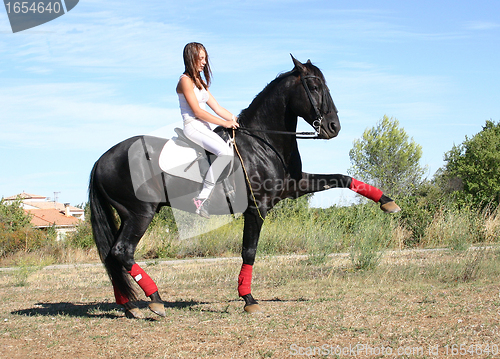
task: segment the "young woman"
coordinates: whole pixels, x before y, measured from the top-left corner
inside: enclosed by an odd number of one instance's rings
[[[202,44],[193,42],[186,45],[183,52],[185,70],[178,83],[176,90],[179,97],[180,107],[184,125],[184,133],[188,138],[208,151],[216,155],[216,159],[211,165],[203,183],[203,188],[199,195],[193,199],[196,209],[196,213],[203,217],[208,218],[207,201],[217,181],[225,167],[229,164],[233,155],[232,150],[229,145],[211,130],[210,123],[228,128],[235,128],[239,127],[236,117],[224,108],[220,106],[208,90],[211,80],[211,72],[208,59],[208,53]],[[205,110],[207,104],[218,116],[213,115]]]

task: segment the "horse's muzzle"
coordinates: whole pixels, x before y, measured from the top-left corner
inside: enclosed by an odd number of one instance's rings
[[[328,139],[335,138],[338,134],[340,131],[341,127],[339,122],[338,120],[336,121],[332,121],[324,123],[321,129],[320,133],[318,137],[324,139]]]

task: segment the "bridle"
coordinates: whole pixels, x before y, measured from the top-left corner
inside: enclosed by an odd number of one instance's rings
[[[238,130],[241,130],[249,132],[257,132],[273,134],[291,135],[295,135],[297,139],[321,139],[320,134],[322,122],[324,117],[321,114],[320,110],[307,84],[306,79],[310,78],[319,80],[320,82],[324,82],[320,77],[312,75],[306,76],[301,76],[301,82],[304,88],[308,98],[315,113],[315,117],[312,123],[312,127],[314,128],[315,132],[299,132],[281,131],[258,129],[251,129],[239,126]],[[333,104],[334,110],[338,112],[336,108],[335,104]],[[325,91],[329,91],[325,83]]]
[[[303,86],[315,113],[315,118],[313,121],[312,125],[316,132],[316,135],[319,136],[323,119],[323,114],[322,116],[317,105],[307,84],[306,79],[311,78],[321,80],[318,76],[308,75],[310,76],[301,76],[301,82]]]
[[[321,77],[310,75],[308,76],[301,76],[301,82],[306,92],[308,98],[314,110],[316,116],[312,124],[315,132],[294,132],[244,128],[243,126],[238,127],[238,131],[248,131],[247,135],[254,137],[263,142],[273,151],[274,151],[284,168],[286,172],[289,172],[287,166],[280,153],[274,148],[275,147],[263,138],[252,133],[253,132],[288,135],[294,135],[298,139],[321,139],[320,134],[323,118],[316,102],[313,97],[311,92],[307,84],[306,79],[311,78],[317,79],[322,82]],[[251,183],[247,173],[243,159],[238,149],[235,138],[236,129],[233,128],[231,141],[240,160],[255,206],[259,215],[262,220],[264,219],[261,213],[253,192]],[[324,90],[328,91],[326,84],[324,84],[325,88]],[[333,105],[334,110],[337,111],[334,103]]]

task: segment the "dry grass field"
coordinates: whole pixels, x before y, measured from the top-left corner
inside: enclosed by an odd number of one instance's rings
[[[243,312],[243,302],[237,297],[236,282],[241,263],[239,258],[200,260],[145,262],[144,267],[157,282],[167,308],[167,316],[163,319],[148,311],[146,301],[139,303],[146,317],[143,321],[126,319],[122,311],[113,301],[112,289],[101,264],[40,267],[25,266],[0,270],[0,340],[1,356],[7,358],[320,358],[438,358],[500,358],[500,299],[499,294],[500,254],[497,249],[462,251],[399,251],[386,253],[376,268],[365,271],[355,271],[348,255],[274,257],[258,258],[254,270],[253,293],[265,309],[265,314],[251,315]]]

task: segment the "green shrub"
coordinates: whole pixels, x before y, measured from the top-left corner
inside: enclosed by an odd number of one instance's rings
[[[68,245],[75,248],[86,249],[96,246],[95,245],[91,226],[89,221],[84,221],[77,226],[75,232],[71,232],[67,234],[66,241]]]
[[[33,252],[45,246],[53,245],[56,237],[55,232],[51,227],[46,230],[35,229],[30,222],[31,216],[22,209],[20,199],[9,204],[2,199],[0,202],[0,255],[1,257],[21,251],[28,252]]]
[[[28,252],[33,252],[45,246],[49,246],[54,245],[56,236],[54,231],[50,229],[46,231],[37,229],[31,227],[27,227],[13,231],[6,231],[4,228],[0,227],[0,256],[3,256],[21,251]]]
[[[371,219],[368,219],[364,224],[359,226],[353,234],[352,245],[350,251],[350,258],[355,270],[370,270],[375,268],[379,263],[384,251],[392,241],[392,233],[393,227],[386,221],[375,218]]]

